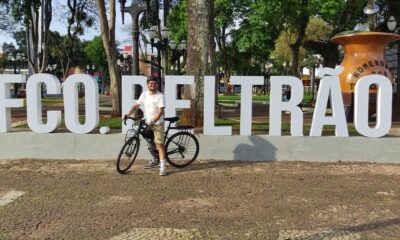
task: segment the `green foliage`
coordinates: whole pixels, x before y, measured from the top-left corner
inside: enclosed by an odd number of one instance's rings
[[[24,53],[28,53],[27,48],[26,42],[27,44],[26,35],[26,31],[22,29],[21,29],[18,31],[13,32],[13,37],[17,44],[20,51]]]
[[[177,42],[181,42],[181,41],[186,39],[187,37],[187,14],[186,10],[187,0],[182,0],[173,8],[168,17],[168,26],[170,30],[171,35],[169,37]]]
[[[103,71],[106,70],[108,65],[105,50],[103,45],[103,41],[101,36],[97,36],[87,43],[87,45],[84,49],[85,52],[88,57],[91,61],[93,63],[103,69]]]
[[[324,20],[332,25],[335,24],[339,16],[339,15],[343,10],[345,6],[345,1],[343,0],[326,0],[321,2],[320,13],[323,19]]]
[[[4,55],[4,56],[8,56],[9,53],[12,53],[16,51],[16,48],[14,44],[12,43],[5,43],[7,42],[3,43],[2,47],[2,51]]]
[[[319,18],[315,17],[311,17],[308,25],[306,29],[306,39],[308,40],[321,41],[329,41],[333,30],[333,27],[331,26],[323,20]]]

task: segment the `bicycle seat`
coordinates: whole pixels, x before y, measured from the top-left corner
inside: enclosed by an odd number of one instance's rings
[[[179,120],[179,117],[171,117],[167,118],[164,118],[165,121],[169,121],[169,122],[173,123]]]

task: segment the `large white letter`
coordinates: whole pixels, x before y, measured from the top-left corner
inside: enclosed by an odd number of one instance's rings
[[[139,99],[134,99],[135,91],[135,85],[141,85],[143,91],[147,91],[148,88],[146,83],[147,77],[143,76],[122,76],[122,118],[138,100]],[[127,125],[122,124],[122,133],[126,133],[131,127],[132,122],[128,121],[127,120]]]
[[[204,79],[204,124],[203,131],[204,135],[228,135],[228,136],[232,135],[232,128],[229,126],[222,126],[216,127],[215,124],[215,110],[214,112],[215,106],[215,77],[213,76],[205,76]]]
[[[264,81],[263,76],[231,76],[231,84],[236,85],[241,85],[241,98],[240,121],[240,135],[247,136],[251,135],[251,131],[252,109],[252,89],[254,85],[262,85]]]
[[[98,87],[97,82],[94,78],[89,75],[83,74],[75,74],[68,77],[63,84],[64,90],[65,126],[72,132],[80,134],[88,133],[98,126],[99,118],[99,104]],[[78,86],[81,82],[84,86],[85,92],[85,123],[81,124],[79,121],[79,107],[78,90]]]
[[[49,133],[55,130],[60,126],[61,122],[61,111],[47,111],[47,123],[45,124],[43,123],[42,116],[41,88],[42,83],[46,85],[47,93],[50,94],[61,94],[61,85],[58,79],[54,76],[50,74],[46,74],[38,73],[40,74],[35,74],[30,77],[27,82],[27,90],[26,94],[27,104],[27,120],[29,128],[33,131],[39,133]]]
[[[380,137],[386,135],[389,131],[391,127],[392,107],[392,86],[390,80],[384,76],[378,75],[371,75],[360,78],[357,82],[355,88],[355,103],[354,120],[355,126],[358,132],[363,135],[369,137]],[[377,101],[376,124],[375,128],[370,128],[368,124],[369,102],[369,87],[373,84],[378,85]]]
[[[177,93],[177,85],[190,85],[194,84],[194,76],[165,76],[165,88],[164,90],[166,101],[165,117],[175,117],[176,115],[176,109],[180,108],[181,109],[190,108],[190,100],[178,100],[176,99]]]
[[[321,136],[324,125],[332,125],[336,126],[335,131],[335,136],[343,137],[347,137],[348,135],[347,123],[344,109],[343,98],[341,92],[339,77],[340,73],[345,69],[339,65],[336,69],[326,68],[321,69],[319,72],[320,77],[323,77],[320,83],[318,92],[316,105],[314,110],[311,128],[310,132],[310,136]],[[332,116],[325,116],[329,96],[330,96],[332,111]],[[324,76],[326,75],[332,75],[330,76]]]
[[[270,104],[269,108],[270,116],[270,121],[269,125],[270,129],[269,135],[274,136],[281,136],[281,131],[282,111],[289,111],[291,114],[291,125],[290,130],[292,136],[303,136],[303,114],[302,110],[298,106],[301,102],[303,98],[304,92],[303,86],[301,80],[297,78],[289,76],[271,76]],[[291,97],[288,102],[282,102],[282,91],[283,85],[289,85],[291,90]]]
[[[0,74],[0,132],[9,132],[11,129],[11,113],[10,108],[19,108],[23,107],[23,99],[10,99],[10,83],[25,83],[25,79],[26,80],[24,75],[10,74]]]

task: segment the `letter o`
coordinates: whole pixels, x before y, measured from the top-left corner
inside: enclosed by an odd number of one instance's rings
[[[68,77],[63,84],[64,92],[65,125],[70,131],[74,133],[83,134],[88,133],[94,130],[97,126],[99,122],[99,106],[98,85],[96,80],[92,77],[88,75],[84,74],[75,74]],[[81,82],[84,86],[85,92],[85,121],[82,125],[79,121],[79,110],[78,91],[78,87]]]

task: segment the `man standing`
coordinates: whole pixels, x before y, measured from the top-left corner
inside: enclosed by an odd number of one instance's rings
[[[165,163],[165,158],[164,135],[164,118],[165,98],[163,94],[157,90],[157,85],[158,83],[156,79],[150,76],[147,80],[148,91],[143,92],[136,103],[133,105],[127,114],[128,117],[135,111],[143,104],[144,105],[145,119],[148,129],[152,129],[154,132],[154,141],[156,145],[159,155],[160,163],[160,176],[166,176]],[[153,168],[158,166],[159,160],[153,158],[145,168]]]

